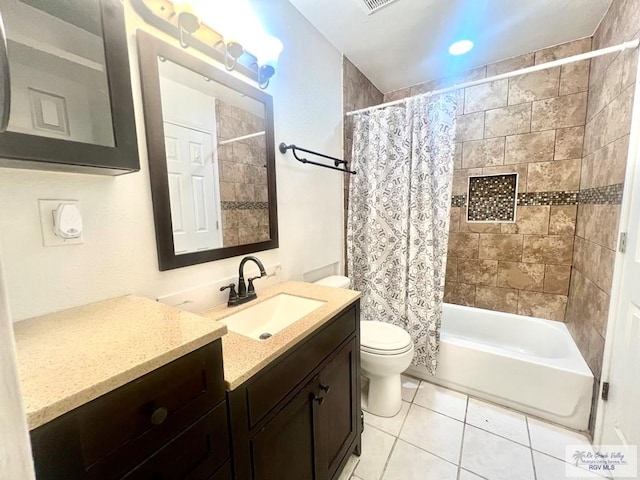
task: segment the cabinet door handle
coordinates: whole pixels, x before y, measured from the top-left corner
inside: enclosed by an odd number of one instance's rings
[[[317,402],[319,404],[317,405],[322,405],[322,404],[324,401],[324,397],[316,395],[314,395],[313,400]]]
[[[168,411],[167,408],[161,407],[155,409],[151,415],[151,422],[152,424],[157,426],[162,424],[166,420],[168,415]]]
[[[326,393],[329,393],[330,391],[330,386],[328,385],[321,384],[320,383],[319,388]]]
[[[10,114],[11,101],[10,70],[7,45],[7,38],[2,16],[0,13],[0,132],[5,132],[8,126]]]

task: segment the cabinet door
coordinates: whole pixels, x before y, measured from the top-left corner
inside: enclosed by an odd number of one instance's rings
[[[317,410],[318,440],[319,446],[318,456],[320,478],[329,479],[333,477],[345,456],[349,453],[358,434],[360,409],[359,388],[359,377],[357,369],[359,350],[355,336],[334,354],[331,360],[319,373],[319,394],[323,399]]]
[[[317,473],[316,458],[317,447],[315,437],[316,425],[314,421],[315,413],[318,408],[317,393],[317,378],[310,382],[270,421],[251,439],[251,454],[253,466],[253,480],[312,480],[320,478]]]

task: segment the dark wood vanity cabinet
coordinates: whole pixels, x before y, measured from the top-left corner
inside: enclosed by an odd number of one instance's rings
[[[180,479],[203,480],[231,480],[230,445],[222,366],[221,340],[217,340],[84,405],[32,431],[31,438],[37,480],[107,479],[176,480]]]
[[[228,393],[235,474],[235,480],[313,480],[329,480],[337,478],[349,455],[354,452],[359,454],[361,429],[360,414],[359,345],[359,303],[356,303],[244,384]]]

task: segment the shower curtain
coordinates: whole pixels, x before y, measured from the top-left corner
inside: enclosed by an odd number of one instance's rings
[[[415,97],[407,100],[405,107],[390,107],[355,116],[352,167],[359,173],[350,177],[347,235],[348,272],[353,282],[353,288],[362,292],[361,320],[376,320],[398,325],[410,333],[415,346],[414,365],[424,366],[434,375],[437,364],[448,238],[454,147],[456,100],[451,94],[435,97]]]

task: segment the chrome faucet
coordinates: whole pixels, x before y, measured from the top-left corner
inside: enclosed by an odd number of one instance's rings
[[[259,278],[267,276],[266,272],[263,265],[259,259],[253,256],[245,256],[240,263],[239,269],[238,292],[235,291],[235,284],[231,284],[220,288],[220,292],[226,289],[230,290],[228,302],[228,306],[234,306],[243,304],[257,298],[257,295],[254,288],[253,281]],[[244,267],[247,261],[253,261],[258,267],[260,271],[260,275],[255,277],[248,278],[248,287],[245,283],[244,276]]]

